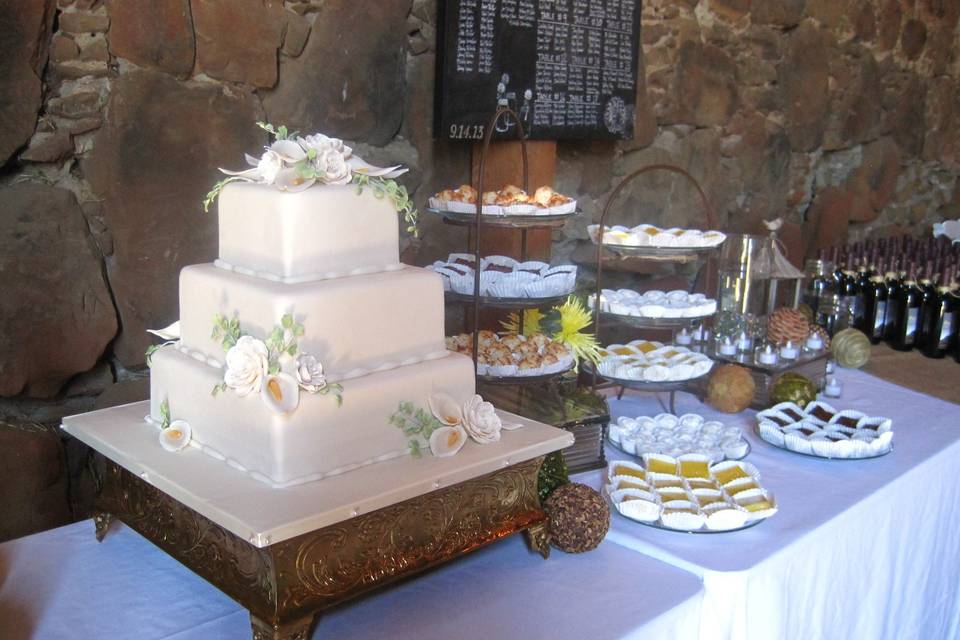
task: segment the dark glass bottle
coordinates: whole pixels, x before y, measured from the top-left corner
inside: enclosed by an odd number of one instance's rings
[[[883,338],[886,318],[887,298],[887,287],[883,277],[875,274],[868,282],[864,290],[864,318],[863,329],[869,338],[872,344],[878,344]]]
[[[840,291],[843,303],[847,310],[850,326],[858,329],[862,329],[863,323],[863,303],[861,290],[856,272],[848,269],[843,272],[843,276],[842,285]]]
[[[915,270],[912,269],[910,274],[904,282],[897,297],[897,311],[894,319],[893,338],[890,345],[894,350],[909,351],[915,347],[919,325],[920,312],[923,295],[923,290],[917,283],[915,277]]]
[[[949,350],[955,347],[957,332],[957,311],[960,304],[960,298],[952,294],[951,287],[946,285],[941,285],[937,290],[932,302],[923,306],[921,317],[922,336],[919,343],[920,349],[925,356],[932,358],[943,358]]]
[[[921,290],[919,315],[918,320],[915,338],[915,344],[916,348],[921,349],[928,339],[928,332],[933,330],[930,325],[924,323],[924,317],[933,312],[933,308],[937,305],[938,292],[930,275],[932,270],[932,266],[928,264],[927,268],[924,272],[926,275],[918,280],[918,286]]]
[[[884,340],[891,344],[894,339],[894,327],[901,310],[899,303],[899,296],[902,286],[901,280],[896,272],[892,271],[888,271],[885,276],[885,284],[887,291],[887,304],[885,309],[884,328]]]

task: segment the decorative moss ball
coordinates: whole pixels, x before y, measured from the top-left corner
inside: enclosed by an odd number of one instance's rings
[[[569,483],[555,489],[546,500],[544,508],[550,520],[549,530],[553,546],[566,553],[579,553],[589,551],[597,547],[604,538],[609,528],[610,520],[609,507],[599,493],[587,485],[576,483]]]
[[[771,406],[784,402],[792,402],[802,408],[817,398],[817,387],[809,378],[793,372],[787,372],[778,377],[771,388],[769,394],[769,402]]]
[[[723,413],[738,413],[749,407],[754,398],[756,390],[756,385],[753,377],[747,369],[738,365],[728,364],[717,368],[711,376],[708,384],[706,402]]]
[[[868,362],[871,351],[871,345],[868,337],[861,331],[851,328],[846,328],[834,335],[831,348],[835,360],[840,367],[855,368],[861,368]]]

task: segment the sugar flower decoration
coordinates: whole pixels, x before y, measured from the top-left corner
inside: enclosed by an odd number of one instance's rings
[[[259,122],[258,125],[273,136],[274,140],[259,157],[246,155],[248,168],[240,170],[219,169],[229,177],[216,183],[204,200],[204,211],[208,211],[210,206],[225,186],[232,182],[247,182],[269,185],[286,192],[299,192],[316,185],[339,185],[356,184],[359,192],[368,186],[377,198],[389,197],[398,211],[409,225],[408,231],[415,234],[417,215],[405,187],[396,183],[395,179],[408,171],[399,165],[378,167],[353,154],[353,150],[341,140],[318,133],[302,137],[288,131],[287,127]]]

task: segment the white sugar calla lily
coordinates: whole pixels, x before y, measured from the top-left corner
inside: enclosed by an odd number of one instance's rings
[[[185,420],[173,420],[169,426],[161,430],[159,437],[160,444],[166,450],[170,452],[176,452],[182,450],[189,444],[192,437],[192,431],[190,426]]]
[[[292,140],[285,139],[273,142],[269,147],[269,151],[277,154],[285,163],[292,164],[299,162],[307,157],[307,153],[301,145]]]
[[[380,177],[388,179],[393,179],[407,172],[409,170],[399,165],[388,167],[378,167],[368,163],[359,157],[353,156],[348,159],[348,163],[353,172],[372,177]]]
[[[432,455],[436,457],[449,457],[455,455],[463,446],[467,439],[467,433],[460,427],[446,426],[435,429],[431,435],[429,440],[429,444]]]
[[[289,414],[295,410],[299,403],[299,386],[297,380],[285,372],[266,376],[261,391],[261,397],[270,410],[281,415]]]
[[[284,168],[278,173],[274,182],[275,186],[282,191],[291,192],[297,192],[302,191],[312,186],[316,182],[316,178],[304,178],[297,169],[291,168]]]
[[[180,322],[179,320],[164,328],[156,330],[151,329],[147,329],[147,332],[157,336],[164,340],[168,341],[179,340],[181,336]]]
[[[452,397],[444,393],[434,393],[428,398],[428,402],[431,412],[436,419],[447,426],[459,426],[462,422],[462,412],[460,404]]]

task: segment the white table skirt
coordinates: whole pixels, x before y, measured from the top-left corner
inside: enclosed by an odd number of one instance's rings
[[[513,536],[452,563],[321,616],[313,638],[382,640],[388,638],[497,640],[503,638],[595,639],[618,638],[693,640],[697,636],[703,587],[698,577],[609,542],[588,554],[568,555],[555,551],[547,561],[528,550],[521,536]],[[234,640],[250,637],[249,616],[243,608],[124,525],[114,525],[102,543],[97,544],[90,520],[0,544],[0,638],[11,640],[40,639]]]
[[[701,575],[705,588],[700,640],[728,639],[770,640],[775,639],[960,639],[960,407],[893,385],[858,371],[844,370],[839,373],[845,393],[830,404],[893,418],[894,452],[882,458],[859,461],[834,461],[811,458],[779,449],[760,440],[753,431],[756,420],[752,411],[731,416],[717,413],[688,394],[677,394],[677,413],[698,412],[741,427],[754,448],[747,459],[759,468],[763,485],[776,494],[780,512],[752,529],[716,535],[683,534],[652,529],[615,514],[608,540]],[[613,417],[651,415],[663,410],[653,394],[628,394],[620,401],[610,400]],[[576,479],[599,488],[601,471],[580,474]],[[610,459],[629,457],[607,446]]]

